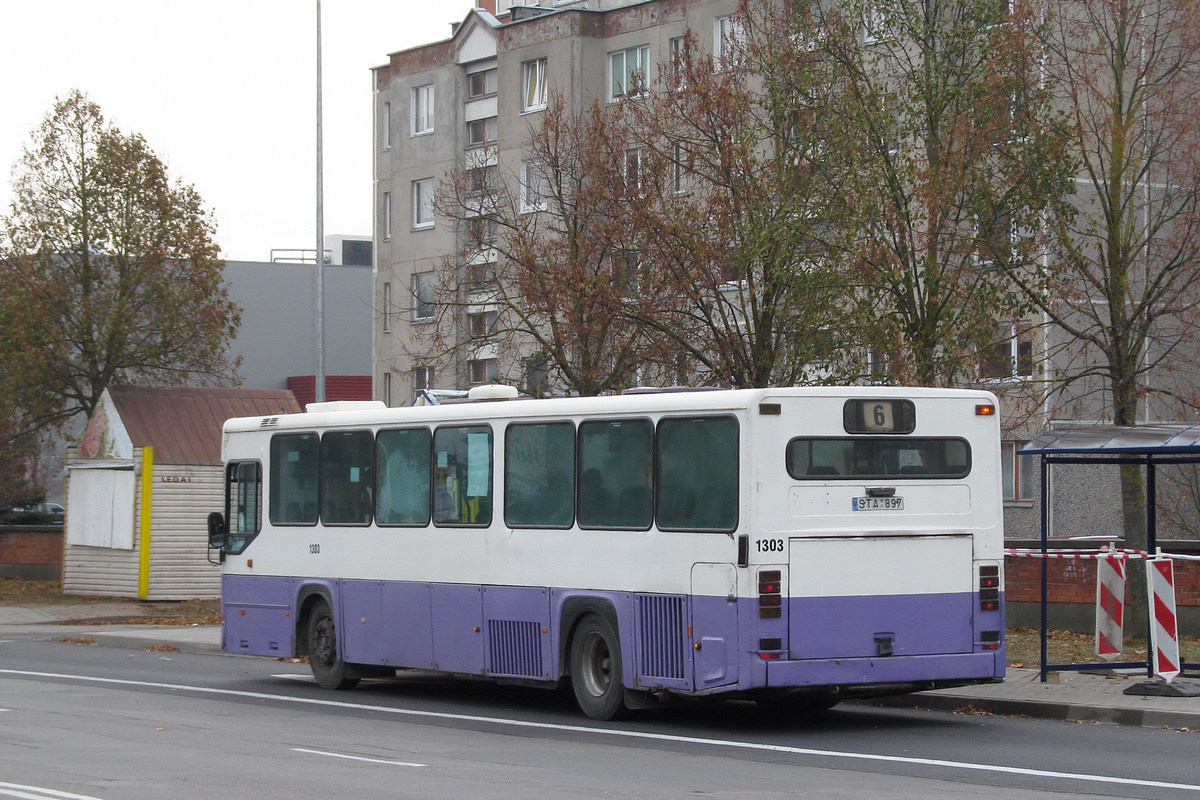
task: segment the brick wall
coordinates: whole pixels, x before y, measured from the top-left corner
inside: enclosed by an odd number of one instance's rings
[[[1084,603],[1094,605],[1096,597],[1096,560],[1087,559],[1049,559],[1047,563],[1047,585],[1048,601],[1054,603]],[[1041,559],[1009,556],[1005,563],[1005,587],[1007,602],[1041,602]],[[1174,562],[1177,607],[1200,607],[1200,561],[1178,560]],[[1200,554],[1200,543],[1176,543],[1163,547],[1163,551],[1191,555]],[[1129,569],[1144,569],[1141,561],[1129,561]],[[1029,543],[1021,543],[1020,547],[1028,547]]]
[[[62,527],[42,526],[6,526],[0,529],[0,577],[21,578],[31,580],[61,580],[64,537]]]

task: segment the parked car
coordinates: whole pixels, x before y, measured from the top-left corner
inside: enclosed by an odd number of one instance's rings
[[[65,509],[61,504],[46,502],[18,506],[0,511],[0,522],[11,524],[63,524]]]

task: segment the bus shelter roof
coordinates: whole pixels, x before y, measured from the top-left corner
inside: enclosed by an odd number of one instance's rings
[[[1192,455],[1200,459],[1200,424],[1150,424],[1133,426],[1091,426],[1045,431],[1030,441],[1019,451],[1024,455],[1062,456],[1079,455],[1134,455],[1146,457]]]

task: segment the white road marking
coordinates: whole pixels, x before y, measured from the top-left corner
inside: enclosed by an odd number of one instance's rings
[[[46,800],[50,798],[58,798],[62,800],[100,800],[92,796],[71,793],[40,787],[0,782],[0,795],[22,798],[29,800]]]
[[[425,764],[372,758],[295,747],[289,749],[296,752],[338,758],[371,763],[410,767],[425,767],[429,765]]]
[[[0,674],[162,689],[180,692],[238,697],[303,705],[320,706],[412,717],[487,724],[500,726],[695,745],[732,749],[874,762],[893,763],[971,771],[1152,788],[1175,789],[1200,793],[1200,785],[995,765],[913,757],[826,750],[732,740],[728,740],[520,720],[443,712],[426,711],[304,697],[291,697],[266,693],[78,675],[7,669],[0,669]]]

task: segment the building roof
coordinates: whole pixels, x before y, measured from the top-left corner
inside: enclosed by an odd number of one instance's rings
[[[163,464],[186,465],[217,465],[221,463],[220,450],[222,425],[232,417],[300,413],[301,409],[290,390],[252,390],[225,388],[158,388],[110,385],[106,389],[134,447],[154,446],[154,461]]]
[[[1153,424],[1132,426],[1090,426],[1046,431],[1028,442],[1021,450],[1021,454],[1042,455],[1200,455],[1200,424]]]

